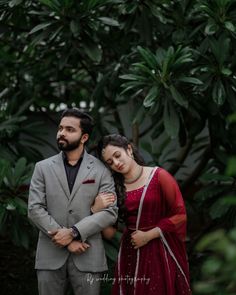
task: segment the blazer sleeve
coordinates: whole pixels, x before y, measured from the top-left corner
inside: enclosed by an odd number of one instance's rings
[[[82,241],[84,241],[90,236],[97,233],[102,231],[105,228],[109,226],[114,224],[116,222],[118,214],[118,209],[115,202],[113,205],[96,213],[86,217],[77,223],[75,225],[79,232],[81,236]],[[109,170],[105,167],[104,168],[101,179],[99,190],[99,192],[113,192],[115,195],[115,190],[114,181],[112,176]]]
[[[45,184],[41,166],[40,167],[40,163],[36,163],[35,167],[31,181],[29,192],[28,207],[28,216],[31,221],[36,225],[38,229],[42,231],[46,234],[48,235],[48,231],[57,229],[62,227],[55,221],[55,219],[48,213],[47,209],[45,189]]]

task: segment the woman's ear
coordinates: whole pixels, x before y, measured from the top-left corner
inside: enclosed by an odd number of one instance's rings
[[[133,158],[133,150],[131,145],[129,144],[128,143],[127,153],[129,156]]]

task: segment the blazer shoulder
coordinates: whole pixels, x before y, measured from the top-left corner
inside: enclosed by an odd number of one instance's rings
[[[90,154],[87,154],[88,157],[90,161],[91,161],[96,165],[98,165],[102,167],[105,167],[104,163],[99,159],[96,157]]]
[[[101,160],[94,156],[90,154],[87,154],[87,155],[89,158],[94,164],[96,166],[99,168],[108,169]]]
[[[44,159],[40,161],[39,161],[35,164],[41,166],[46,166],[51,164],[52,163],[59,161],[61,156],[61,153],[58,154],[53,156],[52,156],[46,159]]]

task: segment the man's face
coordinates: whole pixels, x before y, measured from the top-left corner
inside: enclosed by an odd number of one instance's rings
[[[80,146],[83,147],[83,145],[87,140],[89,135],[85,134],[82,135],[82,131],[80,127],[80,119],[75,117],[63,117],[59,125],[57,135],[57,140],[58,148],[63,151],[72,151],[80,147]]]

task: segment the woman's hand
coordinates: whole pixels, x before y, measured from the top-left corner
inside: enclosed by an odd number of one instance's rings
[[[106,240],[111,240],[114,236],[117,230],[114,226],[110,226],[102,230],[102,234],[103,238],[108,239]]]
[[[150,241],[153,239],[161,237],[160,236],[160,229],[157,227],[154,228],[150,230],[145,232],[143,231],[138,230],[134,231],[131,235],[131,244],[133,245],[134,249],[137,249],[145,245]]]
[[[134,231],[131,235],[131,244],[133,245],[134,249],[137,249],[147,244],[149,241],[148,233],[143,231],[138,230]]]
[[[109,206],[113,204],[116,198],[114,194],[110,192],[101,192],[103,193],[99,193],[95,199],[95,201],[92,207],[91,208],[92,213],[95,213],[100,211],[104,209],[109,207]]]

